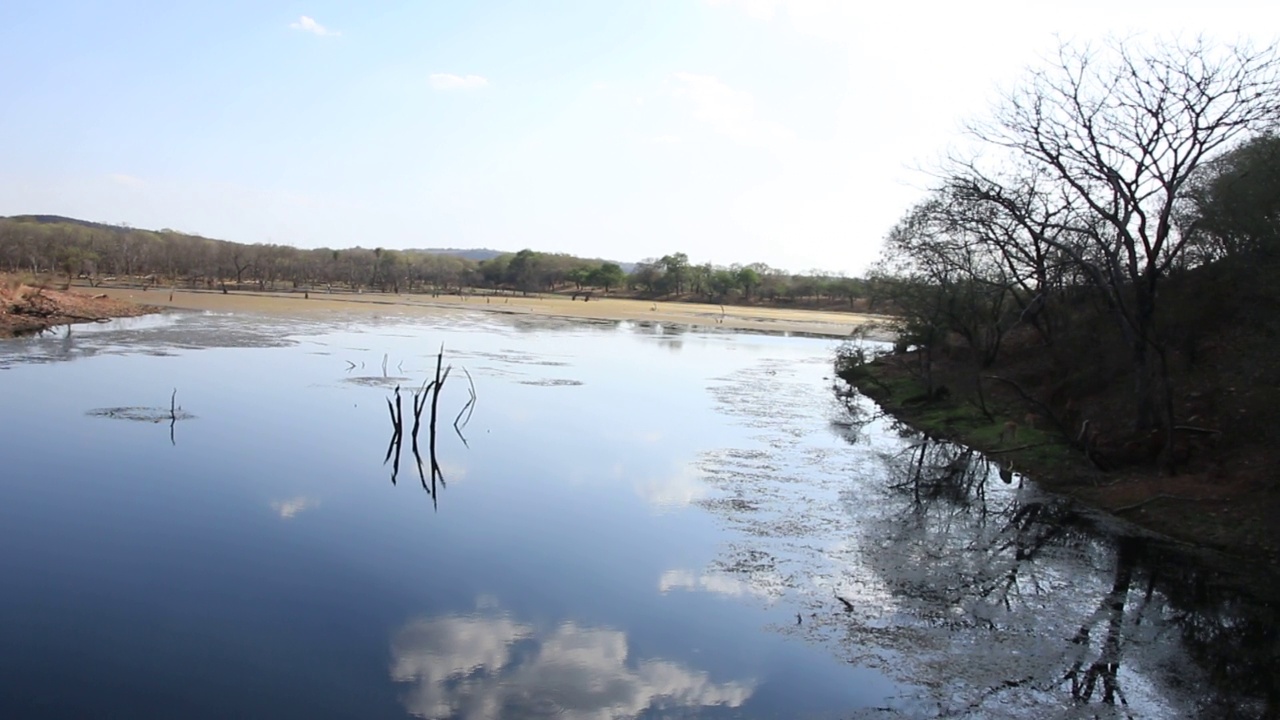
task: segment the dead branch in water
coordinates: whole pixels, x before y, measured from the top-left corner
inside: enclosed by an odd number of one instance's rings
[[[433,507],[437,505],[437,484],[445,488],[445,481],[436,451],[438,408],[440,393],[453,367],[443,364],[444,344],[438,352],[434,379],[424,379],[423,384],[412,393],[413,426],[410,433],[412,450],[423,488],[433,497]],[[388,408],[392,424],[392,434],[384,461],[384,465],[394,457],[392,484],[396,483],[403,439],[404,420],[399,385],[395,391],[395,404],[387,397]],[[454,427],[463,443],[469,447],[461,430],[470,419],[477,397],[473,380],[468,370],[462,368],[468,379],[470,398],[455,418]],[[425,409],[430,401],[431,411],[427,422],[429,435],[427,442],[429,464],[425,462],[421,454],[418,440],[422,414]],[[431,482],[427,482],[425,464],[430,466]],[[384,355],[383,367],[385,372],[388,356]]]
[[[465,446],[470,447],[461,430],[469,423],[476,401],[477,397],[473,380],[466,368],[464,366],[463,371],[466,375],[469,383],[469,399],[457,415],[453,424],[456,433],[463,442]],[[463,418],[464,412],[467,417]]]
[[[393,465],[391,481],[394,486],[397,481],[402,444],[403,416],[400,389],[398,385],[395,390],[395,404],[387,397],[387,402],[393,430],[384,461],[384,465],[394,456],[395,460]]]
[[[395,392],[396,403],[393,405],[391,397],[386,399],[387,404],[394,435],[401,435],[403,426],[402,417],[402,413],[398,414],[397,409],[400,405],[400,397],[399,386],[397,386]]]
[[[438,478],[442,487],[445,485],[443,475],[440,471],[439,466],[432,457],[431,468],[431,482],[429,486],[423,466],[423,460],[420,453],[416,437],[414,437],[412,445],[412,450],[415,460],[421,484],[424,490],[428,492],[432,499],[433,503],[433,509],[438,510],[438,500],[436,484]]]
[[[443,343],[437,358],[436,379],[433,390],[429,430],[429,452],[433,468],[433,477],[438,468],[436,461],[436,449],[438,406],[440,392],[449,374],[451,367],[447,367],[441,372],[444,348]]]
[[[413,404],[414,423],[411,433],[415,444],[420,426],[420,418],[422,411],[425,407],[427,398],[427,393],[435,386],[435,381],[429,381],[424,380],[424,384],[419,390],[414,392],[412,400]]]

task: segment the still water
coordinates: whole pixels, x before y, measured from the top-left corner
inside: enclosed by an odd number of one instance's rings
[[[0,717],[490,718],[1255,717],[1276,710],[1274,611],[1231,591],[1171,548],[999,479],[980,457],[917,437],[832,384],[834,341],[655,326],[456,313],[433,319],[265,317],[192,313],[134,319],[0,344],[0,549]],[[433,484],[426,426],[417,455],[410,448],[411,392],[432,378],[441,345],[451,373],[440,395]],[[399,385],[407,423],[397,448],[386,403]],[[469,401],[473,381],[476,399],[466,426],[453,422]]]

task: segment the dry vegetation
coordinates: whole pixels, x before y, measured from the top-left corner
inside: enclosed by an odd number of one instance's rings
[[[590,294],[594,297],[623,296],[651,300],[863,312],[874,310],[874,290],[860,279],[819,272],[794,274],[759,263],[725,266],[692,262],[686,254],[678,252],[633,264],[628,272],[621,263],[525,249],[515,253],[486,250],[397,250],[380,248],[306,249],[282,245],[238,243],[164,229],[146,230],[50,215],[0,216],[0,271],[58,275],[96,286],[124,281],[140,285],[234,291],[373,292],[422,295],[502,293],[521,297],[537,293]]]
[[[1253,258],[1249,264],[1224,261],[1174,276],[1165,287],[1161,332],[1178,339],[1167,352],[1175,427],[1169,447],[1170,463],[1162,461],[1166,437],[1158,428],[1139,430],[1132,422],[1134,374],[1123,339],[1100,306],[1085,298],[1063,319],[1063,330],[1051,345],[1025,326],[1008,334],[995,361],[984,367],[970,348],[955,339],[930,356],[923,350],[896,353],[844,371],[845,376],[896,413],[929,431],[991,452],[1050,489],[1067,494],[1166,535],[1260,561],[1270,567],[1280,566],[1280,528],[1272,520],[1280,510],[1280,487],[1274,472],[1280,465],[1280,358],[1274,348],[1280,333],[1280,294],[1268,280],[1280,266]]]
[[[156,308],[111,298],[103,294],[90,295],[65,289],[55,289],[17,276],[0,275],[0,338],[37,332],[54,326],[73,323],[102,321],[110,318],[135,316],[155,312]]]
[[[844,374],[926,429],[997,453],[1041,482],[1164,533],[1250,557],[1258,568],[1280,563],[1280,531],[1271,519],[1280,502],[1275,470],[1280,460],[1280,363],[1274,350],[1280,322],[1280,139],[1274,132],[1280,97],[1280,53],[1273,47],[1219,46],[1202,39],[1117,39],[1099,46],[1063,45],[1058,56],[1005,93],[990,118],[972,123],[970,133],[984,151],[951,159],[938,185],[888,235],[881,271],[902,315],[897,356],[867,365],[854,354]]]

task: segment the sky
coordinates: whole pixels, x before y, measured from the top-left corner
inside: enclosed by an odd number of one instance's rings
[[[538,249],[628,262],[683,251],[696,263],[763,263],[786,270],[862,274],[875,259],[885,234],[930,187],[939,157],[965,143],[961,124],[986,114],[1000,94],[1055,50],[1060,38],[1080,42],[1110,34],[1155,33],[1272,43],[1280,21],[1280,3],[1152,1],[861,3],[850,0],[512,0],[445,1],[255,0],[6,0],[0,4],[0,214],[55,214],[151,229],[167,228],[241,242],[333,247]]]

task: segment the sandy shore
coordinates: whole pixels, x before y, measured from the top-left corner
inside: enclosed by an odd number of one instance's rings
[[[94,292],[105,293],[111,298],[156,306],[184,309],[271,314],[276,313],[301,314],[340,312],[346,314],[417,317],[462,310],[584,319],[641,321],[783,333],[798,333],[840,337],[849,336],[856,328],[885,322],[885,318],[872,315],[759,307],[723,306],[694,303],[657,302],[610,298],[575,302],[564,296],[518,297],[472,297],[380,294],[311,294],[307,297],[300,293],[190,291],[178,289],[153,288],[145,292],[138,288],[98,288]],[[887,337],[887,333],[881,331],[871,336]]]

